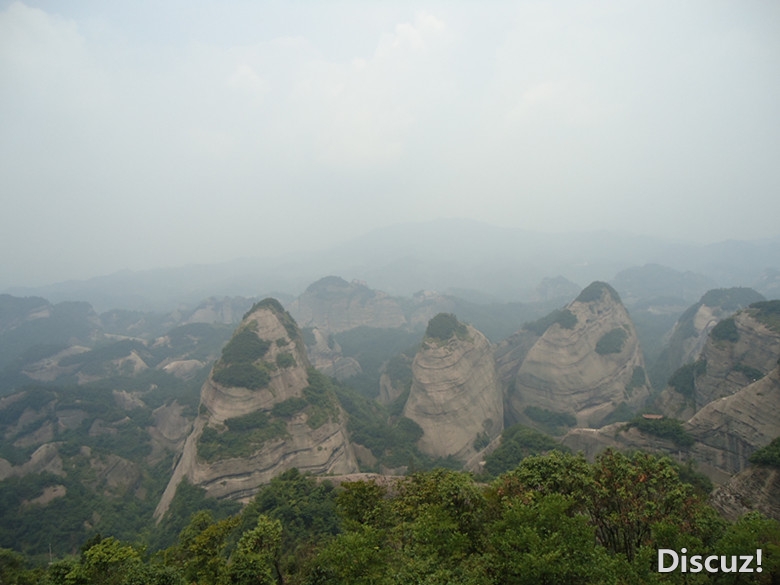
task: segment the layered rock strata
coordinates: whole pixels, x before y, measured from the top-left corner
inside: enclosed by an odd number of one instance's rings
[[[247,501],[264,484],[283,471],[296,467],[303,472],[344,474],[358,472],[358,466],[345,429],[346,417],[335,397],[319,388],[316,401],[312,397],[310,378],[318,373],[310,369],[299,330],[292,319],[274,299],[268,299],[256,304],[245,317],[202,388],[200,412],[184,445],[183,451],[154,515],[159,519],[164,515],[181,481],[186,477],[190,483],[204,488],[209,496]],[[258,382],[252,378],[245,384],[226,383],[224,372],[237,364],[226,363],[227,354],[245,355],[232,342],[240,337],[249,348],[257,346],[250,333],[260,341],[260,357],[250,352],[251,363],[240,362],[240,372],[262,371],[267,377]],[[222,445],[235,445],[236,452],[226,451]]]
[[[605,283],[596,282],[587,287],[546,329],[527,352],[508,388],[507,405],[508,413],[513,420],[523,420],[529,407],[574,415],[579,426],[597,426],[623,403],[633,410],[643,404],[649,393],[642,354],[633,324],[615,291]],[[511,373],[512,367],[502,361],[501,372]],[[518,351],[522,352],[526,349],[520,343]]]
[[[426,337],[420,350],[415,357],[412,367],[413,378],[410,394],[404,409],[404,416],[414,420],[424,431],[417,445],[422,452],[435,457],[454,457],[464,462],[501,433],[503,426],[503,405],[502,394],[497,380],[491,345],[484,335],[471,326],[465,326],[463,332],[444,340]]]

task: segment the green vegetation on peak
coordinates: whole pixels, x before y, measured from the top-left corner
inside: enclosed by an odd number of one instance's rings
[[[573,329],[576,325],[578,321],[576,315],[567,308],[554,310],[547,315],[535,321],[523,325],[523,329],[528,330],[541,337],[552,325],[557,324],[565,329]]]
[[[597,301],[601,299],[605,293],[610,295],[615,302],[622,303],[619,295],[615,289],[607,283],[600,281],[595,281],[583,289],[575,300],[576,302],[587,303]]]
[[[466,326],[459,322],[456,316],[451,313],[439,313],[430,320],[425,333],[425,337],[442,341],[446,341],[455,336],[461,337],[467,335],[467,330]]]
[[[223,349],[221,361],[225,364],[251,363],[264,357],[271,345],[271,342],[261,339],[255,331],[256,327],[244,326],[237,331]]]
[[[735,287],[731,288],[712,289],[706,292],[700,300],[700,304],[712,307],[719,307],[726,311],[734,312],[757,302],[765,300],[763,296],[751,288],[745,287]]]

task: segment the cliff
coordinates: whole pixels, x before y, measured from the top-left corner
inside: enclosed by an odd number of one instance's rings
[[[354,473],[359,469],[345,429],[346,418],[325,376],[310,367],[299,330],[291,316],[272,298],[255,305],[245,316],[202,388],[199,414],[185,443],[182,454],[155,512],[158,519],[164,515],[180,482],[186,477],[192,484],[202,487],[213,497],[246,500],[273,477],[294,467],[306,473]]]
[[[497,380],[491,345],[484,335],[472,327],[458,323],[452,315],[440,314],[431,320],[421,350],[416,354],[412,367],[412,386],[403,414],[417,423],[423,429],[423,436],[418,442],[419,451],[435,457],[453,456],[464,462],[500,434],[503,428],[503,407],[502,394]],[[455,324],[451,332],[436,332],[431,327],[443,317],[451,317]]]
[[[350,283],[340,277],[330,276],[321,279],[309,286],[304,293],[289,305],[289,312],[301,326],[318,328],[327,333],[335,333],[366,325],[379,328],[392,328],[404,326],[407,322],[402,309],[398,302],[381,291],[372,290],[362,283],[355,281]]]
[[[533,408],[576,416],[578,426],[597,426],[619,407],[633,409],[643,404],[649,393],[642,354],[634,327],[616,292],[608,284],[596,282],[588,287],[562,311],[555,312],[548,318],[527,326],[539,336],[526,352],[528,338],[519,339],[514,350],[509,349],[499,356],[500,371],[504,377],[511,376],[514,367],[517,375],[509,382],[506,403],[508,417],[515,421],[524,421],[529,408]],[[518,366],[512,364],[509,355],[513,351],[523,362]]]

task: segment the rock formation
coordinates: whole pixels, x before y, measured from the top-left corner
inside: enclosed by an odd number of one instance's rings
[[[780,521],[780,469],[761,466],[751,466],[730,479],[728,483],[715,489],[710,498],[711,504],[728,520],[733,522],[749,511],[756,510],[769,517]]]
[[[359,470],[345,430],[346,417],[325,378],[309,366],[300,333],[294,321],[275,299],[267,299],[255,305],[247,314],[202,387],[200,412],[186,441],[180,458],[155,513],[157,519],[164,515],[180,482],[186,477],[192,484],[203,487],[210,496],[246,501],[264,484],[283,471],[295,467],[304,472],[322,473],[352,473]]]
[[[417,423],[424,431],[418,443],[419,451],[435,457],[453,456],[464,462],[501,433],[503,426],[503,404],[502,395],[497,379],[490,343],[484,335],[472,327],[458,323],[453,315],[439,314],[431,320],[421,350],[417,353],[412,366],[412,384],[410,394],[404,409],[404,415]],[[431,329],[440,318],[449,319],[452,326],[443,333]]]
[[[316,327],[327,333],[334,333],[349,330],[363,325],[381,328],[393,328],[403,326],[407,322],[402,309],[398,302],[381,291],[376,291],[357,281],[349,283],[340,277],[330,276],[321,279],[309,286],[303,294],[289,305],[289,311],[302,327]]]
[[[509,383],[506,405],[509,418],[515,421],[524,420],[530,407],[557,413],[575,415],[579,426],[597,426],[624,403],[628,408],[635,409],[643,404],[649,393],[642,354],[633,325],[616,292],[606,283],[594,282],[564,309],[530,326],[539,337],[525,354],[514,378]],[[500,357],[500,370],[504,376],[512,374],[511,359]],[[522,342],[518,342],[516,352],[522,355],[526,348]]]
[[[351,357],[344,357],[340,346],[330,335],[326,335],[323,331],[317,328],[313,328],[307,338],[306,351],[311,364],[322,373],[340,380],[344,380],[360,373],[361,367],[357,360]]]

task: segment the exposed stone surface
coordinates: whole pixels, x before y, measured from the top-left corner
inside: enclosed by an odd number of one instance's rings
[[[290,313],[301,327],[315,327],[329,333],[341,332],[364,325],[380,328],[395,328],[406,324],[404,313],[398,302],[381,291],[372,290],[362,283],[355,281],[350,283],[339,277],[331,276],[323,278],[309,286],[303,294],[288,306]]]
[[[780,406],[780,368],[775,368],[770,374],[733,394],[714,401],[704,407],[685,424],[686,429],[697,441],[692,450],[693,457],[699,462],[701,470],[707,473],[707,468],[713,468],[729,476],[745,469],[748,464],[747,458],[756,450],[768,444],[771,440],[780,435],[780,417],[778,413]],[[707,474],[714,476],[714,471]]]
[[[719,485],[727,483],[733,475],[742,471],[748,467],[748,459],[754,451],[768,444],[771,440],[780,435],[780,419],[777,415],[780,404],[780,368],[777,368],[765,377],[743,388],[733,395],[721,398],[707,405],[682,426],[696,442],[689,448],[681,448],[668,441],[641,432],[637,429],[622,430],[624,423],[619,423],[598,429],[573,429],[563,438],[563,443],[576,451],[581,451],[590,459],[608,447],[624,450],[640,449],[653,452],[666,453],[682,461],[692,459],[696,461],[698,469]]]
[[[768,517],[780,520],[780,470],[761,466],[752,466],[732,477],[729,482],[713,491],[710,500],[711,504],[728,520],[733,522],[748,512],[755,510],[759,511]]]
[[[714,400],[731,395],[754,380],[743,369],[750,368],[766,373],[775,368],[780,352],[780,334],[754,318],[752,310],[748,309],[739,312],[733,317],[737,333],[737,341],[717,340],[710,336],[701,353],[701,358],[706,361],[706,372],[701,376],[697,377],[695,385],[695,401],[697,411]]]
[[[403,415],[413,420],[423,429],[424,433],[418,444],[421,451],[435,457],[453,456],[464,461],[475,455],[474,441],[484,433],[490,441],[501,433],[503,426],[503,405],[502,394],[497,379],[490,343],[484,335],[472,327],[467,325],[466,334],[452,336],[447,342],[426,338],[412,365],[413,382]]]
[[[340,380],[344,380],[362,372],[360,365],[353,357],[344,357],[340,346],[332,337],[317,327],[311,331],[314,342],[307,344],[306,349],[309,360],[313,367],[325,374],[336,378]]]
[[[265,387],[258,389],[224,386],[215,381],[213,371],[202,387],[200,413],[193,425],[171,479],[155,511],[158,520],[164,515],[181,480],[185,477],[193,484],[204,488],[209,496],[247,501],[260,487],[282,472],[295,467],[303,472],[344,474],[358,471],[357,462],[345,429],[346,416],[339,408],[339,414],[313,429],[308,423],[308,411],[305,409],[286,420],[286,436],[267,440],[258,450],[246,457],[233,457],[208,461],[198,455],[198,442],[207,426],[229,434],[224,421],[261,410],[269,413],[275,405],[292,398],[301,399],[309,382],[307,369],[309,364],[300,334],[294,322],[275,300],[258,303],[240,324],[238,331],[250,329],[261,339],[271,343],[262,360],[270,372],[270,380]],[[274,366],[281,354],[293,357],[294,365]]]
[[[632,385],[631,380],[640,367],[644,373],[644,362],[634,327],[616,292],[604,283],[593,283],[566,308],[577,320],[570,328],[556,322],[548,328],[527,352],[509,389],[507,400],[508,415],[515,420],[521,420],[529,406],[573,414],[577,418],[578,426],[597,426],[623,402],[633,409],[643,404],[650,392],[645,378],[640,385]],[[618,351],[597,352],[598,343],[607,335],[617,335],[623,338]],[[511,365],[502,358],[500,367],[504,377],[511,373]],[[514,351],[522,353],[525,349],[521,342]]]

